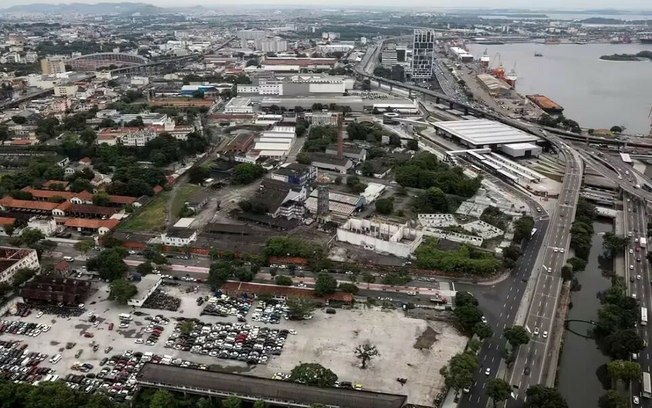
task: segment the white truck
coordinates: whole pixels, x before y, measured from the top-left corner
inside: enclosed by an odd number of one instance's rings
[[[640,237],[639,242],[640,247],[646,247],[646,237]]]

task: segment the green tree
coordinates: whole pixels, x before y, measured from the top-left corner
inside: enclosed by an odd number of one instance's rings
[[[15,124],[20,125],[24,124],[28,121],[27,120],[25,117],[17,115],[13,115],[11,118],[11,119]]]
[[[487,383],[486,387],[487,389],[487,395],[491,398],[493,402],[493,406],[496,407],[497,403],[503,402],[510,398],[512,390],[511,389],[511,385],[506,381],[500,378],[491,378]]]
[[[574,276],[573,269],[571,265],[563,265],[561,269],[561,275],[563,280],[566,281],[570,281],[572,280]]]
[[[126,304],[128,300],[134,297],[138,292],[137,287],[128,281],[124,279],[115,279],[110,284],[110,289],[109,300],[114,300],[122,304]]]
[[[79,394],[68,387],[62,382],[48,382],[35,387],[31,386],[22,406],[26,408],[59,408],[78,407],[82,401]]]
[[[376,199],[375,205],[376,211],[381,214],[386,215],[388,215],[392,213],[393,209],[393,199],[389,198],[382,198],[377,200]]]
[[[512,327],[506,328],[504,331],[504,335],[507,340],[513,348],[529,343],[530,340],[530,336],[525,328],[517,325]]]
[[[302,363],[293,368],[290,374],[289,381],[327,388],[333,387],[338,379],[337,375],[330,370],[317,363]]]
[[[334,293],[337,288],[337,280],[332,276],[327,273],[319,273],[315,282],[315,288],[314,288],[316,296],[323,296]]]
[[[110,248],[102,251],[97,257],[88,259],[87,264],[87,269],[98,271],[100,278],[112,281],[120,278],[124,276],[128,269],[127,265],[123,261],[126,255],[126,251],[122,248]]]
[[[568,405],[560,393],[556,389],[543,386],[544,385],[535,385],[528,388],[526,392],[527,400],[526,407],[531,408],[568,408]]]
[[[231,178],[231,182],[236,185],[241,185],[248,184],[261,177],[265,172],[262,166],[250,163],[241,163],[232,168]]]
[[[95,194],[94,193],[92,200],[93,200],[93,204],[99,206],[109,206],[111,203],[111,199],[110,195],[105,192],[99,192]]]
[[[530,237],[535,224],[534,219],[530,216],[523,216],[514,222],[514,239],[513,237],[514,242],[520,242]]]
[[[152,397],[150,401],[149,408],[175,408],[179,405],[177,401],[173,394],[168,391],[164,390],[157,390]]]
[[[439,188],[435,187],[431,187],[416,196],[413,201],[413,206],[417,212],[426,213],[447,213],[449,209],[448,201],[443,191]]]
[[[266,402],[262,400],[258,400],[256,401],[255,401],[252,408],[268,408],[268,406]]]
[[[568,264],[572,267],[573,272],[579,272],[585,270],[587,263],[585,260],[577,257],[572,257],[567,260]]]
[[[343,282],[339,284],[339,289],[347,293],[358,294],[359,290],[358,286],[352,283],[349,283]]]
[[[194,166],[188,171],[189,177],[189,182],[196,184],[201,184],[204,180],[210,176],[210,171],[208,168],[201,166]]]
[[[191,333],[194,328],[195,325],[193,321],[189,320],[184,320],[180,326],[180,332],[184,334],[188,334]]]
[[[96,133],[91,129],[87,128],[83,130],[82,130],[79,135],[79,140],[83,142],[86,146],[91,146],[95,141],[97,137]]]
[[[95,248],[95,244],[94,240],[90,239],[86,239],[78,241],[74,244],[74,249],[78,251],[83,253],[85,256],[91,249]]]
[[[476,325],[476,324],[480,323],[483,315],[481,311],[475,306],[471,305],[466,305],[459,307],[454,308],[454,314],[462,330],[467,333],[471,333]]]
[[[301,164],[310,165],[312,161],[312,160],[309,154],[305,152],[299,152],[296,157],[296,161]]]
[[[376,280],[376,276],[367,271],[364,271],[361,276],[362,281],[366,283],[374,283]]]
[[[153,273],[153,266],[152,264],[149,260],[140,264],[136,267],[136,272],[143,276]]]
[[[608,390],[607,393],[600,397],[598,403],[599,408],[629,408],[630,406],[628,397],[624,394],[616,390]]]
[[[378,351],[376,346],[371,344],[368,342],[357,346],[354,350],[355,357],[361,361],[361,368],[366,369],[368,363],[374,358],[381,355]]]
[[[224,408],[240,408],[244,405],[241,399],[237,397],[229,397],[221,401],[221,407]]]
[[[469,386],[473,383],[473,377],[479,366],[477,355],[466,352],[456,354],[452,357],[447,365],[441,368],[440,373],[444,378],[446,386],[452,388],[457,391]]]
[[[14,274],[12,280],[12,286],[16,288],[35,276],[38,271],[34,269],[26,268],[19,268]]]
[[[463,291],[457,291],[455,297],[455,307],[459,307],[467,305],[477,306],[480,304],[479,303],[475,297],[469,292]]]
[[[477,335],[480,339],[485,339],[490,337],[493,335],[493,331],[489,325],[485,323],[479,322],[481,323],[476,323],[473,328],[473,333]]]
[[[620,236],[616,235],[612,232],[606,232],[603,236],[603,248],[607,256],[612,256],[616,254],[622,254],[626,249],[630,243],[630,238],[626,236]]]
[[[275,283],[276,285],[287,286],[291,286],[293,285],[293,281],[291,277],[284,275],[277,275],[275,278]]]
[[[610,130],[613,133],[618,133],[618,134],[622,132],[623,131],[623,127],[616,125],[615,125],[611,127]]]
[[[613,360],[607,364],[607,370],[611,379],[615,381],[621,380],[628,384],[640,378],[642,374],[642,370],[640,364],[636,362],[632,361],[620,360]]]
[[[288,312],[287,311],[289,320],[303,320],[304,316],[309,315],[313,312],[315,306],[312,300],[308,298],[290,298],[287,300]]]
[[[45,238],[44,234],[38,229],[32,228],[24,228],[21,233],[21,240],[24,245],[31,247],[39,241]]]
[[[644,349],[644,341],[635,330],[631,329],[617,330],[614,334],[607,336],[605,340],[607,352],[611,357],[619,359],[628,359],[631,355],[631,353],[638,353]]]

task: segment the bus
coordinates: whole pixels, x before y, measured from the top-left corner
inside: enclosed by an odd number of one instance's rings
[[[532,237],[536,234],[537,230],[537,228],[533,228],[531,231],[531,237]]]
[[[644,326],[647,324],[648,316],[646,307],[641,307],[641,325]]]
[[[649,372],[643,372],[642,383],[642,396],[645,398],[650,398],[652,395],[652,386]]]

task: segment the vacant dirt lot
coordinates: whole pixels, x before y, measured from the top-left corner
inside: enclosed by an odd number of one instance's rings
[[[338,310],[336,315],[329,315],[317,310],[313,319],[297,324],[298,335],[288,337],[283,354],[266,365],[255,368],[251,374],[269,378],[276,372],[290,372],[293,367],[302,362],[317,362],[337,373],[339,380],[362,384],[364,389],[407,395],[409,404],[432,405],[434,398],[443,386],[443,379],[439,373],[440,368],[456,353],[462,350],[466,340],[448,325],[440,322],[429,322],[406,317],[400,311],[384,311],[377,308],[370,309],[362,306],[352,310]],[[376,345],[381,355],[373,360],[366,370],[359,369],[359,362],[354,356],[353,349],[366,341]],[[407,378],[407,383],[402,387],[396,378]]]

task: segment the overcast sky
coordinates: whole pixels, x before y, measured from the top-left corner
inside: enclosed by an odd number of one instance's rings
[[[175,0],[145,0],[141,2],[164,6],[177,6],[203,5],[209,7],[217,7],[223,5],[253,5],[264,4],[270,6],[275,4],[284,5],[297,4],[295,5],[332,6],[377,6],[426,7],[430,8],[455,7],[532,8],[597,9],[598,8],[637,9],[651,10],[652,6],[652,0],[548,0],[542,1],[520,0],[405,0],[398,2],[394,0],[310,0],[306,1],[296,0],[239,0],[235,2],[231,0],[189,0],[182,2]],[[1,0],[0,8],[21,4],[44,3],[52,4],[71,3],[76,1],[46,0]],[[96,3],[100,1],[90,1],[76,0],[81,3]],[[101,2],[121,2],[126,0],[105,0]]]

